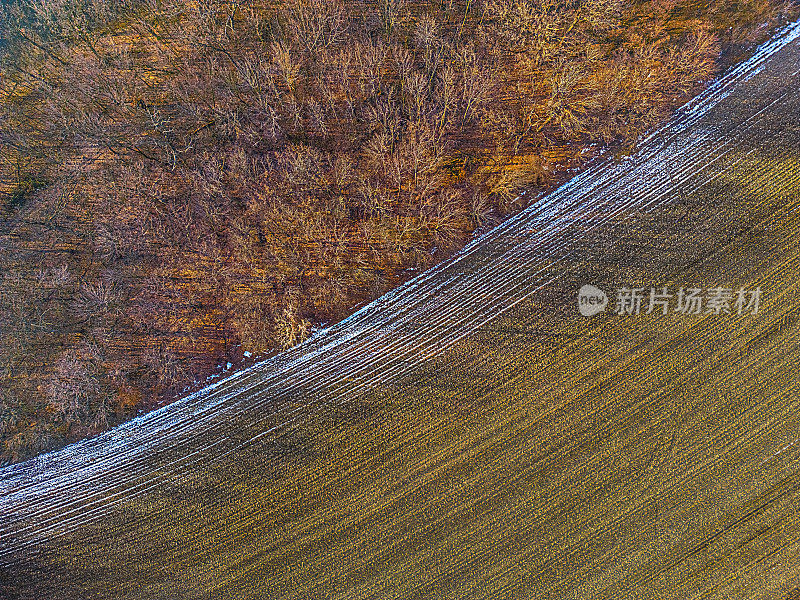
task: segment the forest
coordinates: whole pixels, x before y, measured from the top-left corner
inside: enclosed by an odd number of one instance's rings
[[[2,4],[0,23],[0,463],[15,462],[99,432],[198,387],[228,363],[239,365],[245,356],[263,357],[303,341],[313,332],[458,250],[470,237],[500,222],[601,153],[623,153],[723,70],[748,55],[771,31],[800,15],[800,2],[776,0],[434,0],[286,0],[281,2],[209,0],[20,0]]]

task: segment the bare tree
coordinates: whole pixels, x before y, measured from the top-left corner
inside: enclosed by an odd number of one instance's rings
[[[332,45],[342,38],[346,30],[347,22],[344,9],[336,0],[292,0],[288,4],[288,35],[296,39],[300,46],[311,56]]]

